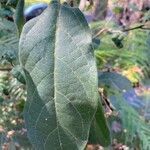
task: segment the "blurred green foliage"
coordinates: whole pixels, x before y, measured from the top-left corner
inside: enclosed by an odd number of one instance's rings
[[[99,88],[102,88],[106,90],[109,101],[113,107],[114,108],[114,112],[113,113],[108,119],[110,126],[113,138],[113,139],[117,139],[118,142],[121,143],[128,145],[131,148],[137,149],[146,150],[150,148],[150,123],[145,121],[150,118],[145,115],[150,115],[148,112],[148,108],[150,108],[150,101],[147,99],[150,98],[150,93],[149,96],[147,94],[147,98],[140,99],[137,96],[131,97],[131,95],[134,91],[134,90],[129,80],[123,76],[114,72],[102,72],[100,73],[99,74]],[[128,100],[124,98],[127,98],[123,95],[126,93]],[[143,101],[147,105],[143,106],[142,105]],[[136,109],[132,106],[135,106],[139,109]]]
[[[90,25],[93,30],[93,32],[96,32],[99,28],[99,30],[103,27],[107,28],[111,28],[111,32],[109,32],[102,34],[98,37],[101,41],[99,46],[95,50],[95,55],[97,59],[97,64],[99,69],[103,69],[107,68],[119,70],[126,74],[129,78],[131,81],[136,82],[142,79],[143,78],[149,78],[150,76],[150,66],[149,62],[150,50],[149,52],[150,46],[150,31],[138,29],[130,31],[125,33],[120,30],[118,30],[118,26],[112,23],[111,22],[107,24],[106,22],[98,22]],[[131,70],[135,68],[135,70]]]

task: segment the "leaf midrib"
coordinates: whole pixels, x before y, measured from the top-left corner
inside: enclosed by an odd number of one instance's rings
[[[61,150],[63,150],[62,144],[59,131],[59,122],[57,113],[56,98],[57,98],[56,95],[57,97],[56,90],[57,92],[56,85],[55,77],[56,67],[56,48],[57,44],[56,46],[57,42],[57,38],[59,31],[58,33],[59,27],[59,18],[61,10],[61,6],[58,2],[57,4],[57,8],[58,6],[57,12],[56,25],[55,30],[55,34],[54,39],[55,37],[54,42],[54,57],[53,55],[54,61],[54,72],[53,76],[54,82],[54,100],[55,114],[57,127],[56,128],[58,136],[58,138],[60,145],[59,145]]]

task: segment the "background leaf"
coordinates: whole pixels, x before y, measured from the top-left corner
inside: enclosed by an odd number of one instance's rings
[[[20,66],[17,66],[13,68],[11,72],[14,77],[20,82],[24,84],[26,83],[25,78],[25,76],[23,70]]]
[[[16,10],[14,16],[14,21],[17,26],[18,32],[20,36],[22,29],[25,22],[24,13],[24,0],[18,0],[18,5],[17,3]]]
[[[105,117],[104,119],[103,114],[104,114],[101,107],[99,106],[101,105],[100,102],[97,110],[97,111],[95,115],[95,117],[92,123],[90,131],[89,139],[89,143],[92,144],[99,144],[104,146],[108,146],[111,142],[110,133],[108,129],[107,131],[107,124],[105,122]]]

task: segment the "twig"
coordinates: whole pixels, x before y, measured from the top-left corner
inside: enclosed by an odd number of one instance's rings
[[[99,31],[98,32],[95,36],[92,37],[95,38],[99,36],[104,33],[107,33],[109,29],[105,28],[104,28]]]
[[[146,26],[143,24],[138,26],[131,28],[121,30],[123,31],[121,32],[125,32],[137,29],[142,29],[142,27]]]
[[[13,69],[11,67],[7,68],[4,68],[0,67],[0,71],[11,71]]]
[[[150,30],[150,28],[143,27],[142,29],[145,30]]]
[[[109,101],[107,95],[106,97],[106,92],[105,94],[104,89],[99,88],[98,91],[101,97],[103,102],[104,102],[105,106],[109,109],[107,110],[110,110],[112,113],[115,109]]]
[[[137,29],[150,30],[150,28],[145,27],[145,24],[143,24],[132,28],[124,29],[119,31],[115,30],[117,31],[110,29],[104,28],[97,32],[97,34],[93,37],[95,38],[99,36],[103,33],[105,32],[106,33],[111,32],[109,33],[120,32],[126,32]]]

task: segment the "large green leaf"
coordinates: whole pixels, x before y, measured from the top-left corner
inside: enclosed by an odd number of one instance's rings
[[[96,112],[99,99],[98,90],[97,72],[94,58],[92,54],[92,39],[90,31],[86,21],[82,13],[76,8],[72,8],[64,4],[63,6],[56,2],[52,2],[43,14],[25,24],[20,41],[20,61],[25,73],[27,86],[28,99],[24,111],[25,120],[29,138],[35,149],[42,150],[44,149],[49,150],[81,150],[85,148],[88,138],[91,123]],[[99,119],[104,118],[101,110],[101,115]],[[108,130],[107,125],[104,130]],[[105,124],[105,119],[103,123]]]

